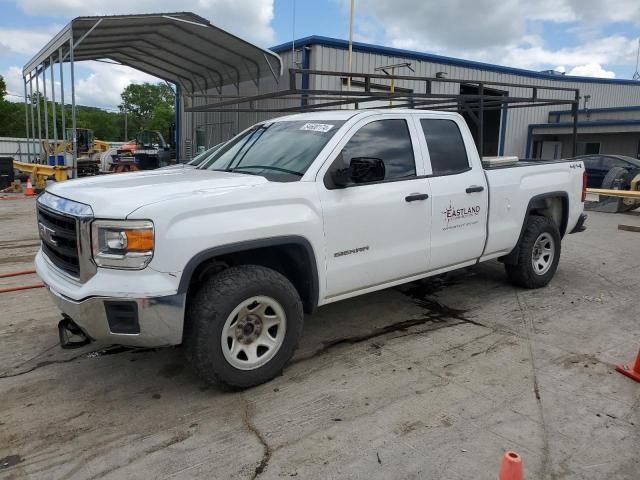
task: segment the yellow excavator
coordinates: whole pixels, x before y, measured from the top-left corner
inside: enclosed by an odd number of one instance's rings
[[[90,176],[99,174],[100,168],[100,155],[110,148],[110,144],[105,141],[95,139],[93,130],[82,128],[76,128],[77,148],[77,163],[78,177]],[[42,149],[41,160],[55,159],[54,164],[70,166],[70,159],[73,152],[73,129],[66,129],[64,140],[59,142],[42,141]]]
[[[46,185],[47,178],[53,178],[57,181],[63,181],[70,177],[71,161],[73,150],[73,129],[66,129],[64,140],[53,142],[46,140],[42,140],[40,157],[41,163],[29,163],[13,161],[14,169],[32,175],[36,189],[43,189]],[[110,143],[95,139],[93,130],[82,128],[76,128],[77,148],[77,167],[78,177],[98,175],[100,171],[101,155],[110,148]]]

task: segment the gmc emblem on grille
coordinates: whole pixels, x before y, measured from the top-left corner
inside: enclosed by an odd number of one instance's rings
[[[54,239],[55,231],[52,229],[39,222],[38,225],[40,235],[41,239],[50,245],[57,246],[57,241]]]

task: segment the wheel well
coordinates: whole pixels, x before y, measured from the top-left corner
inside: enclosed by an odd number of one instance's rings
[[[211,256],[200,262],[194,269],[189,281],[188,294],[193,293],[207,278],[229,267],[243,265],[258,265],[270,268],[282,274],[294,285],[300,296],[306,313],[312,313],[317,307],[317,277],[315,261],[305,246],[297,243],[285,243],[276,245],[244,249]]]
[[[520,242],[526,226],[527,220],[530,215],[535,215],[544,216],[552,220],[558,227],[561,237],[564,237],[567,228],[569,207],[567,194],[562,191],[557,193],[535,197],[530,201],[522,223],[520,235],[516,245],[512,251],[508,254],[499,258],[500,261],[508,265],[516,263],[519,254]]]
[[[547,217],[554,222],[560,231],[561,237],[565,235],[568,219],[568,202],[566,196],[551,196],[533,199],[528,208],[527,216],[532,215],[538,215]]]

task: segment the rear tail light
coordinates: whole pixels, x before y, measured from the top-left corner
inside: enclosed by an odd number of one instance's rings
[[[582,192],[581,202],[585,202],[586,198],[587,190],[587,173],[585,169],[583,172]]]

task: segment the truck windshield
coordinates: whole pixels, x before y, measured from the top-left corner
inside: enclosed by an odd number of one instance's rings
[[[260,175],[274,181],[295,181],[302,177],[318,154],[345,121],[316,121],[318,122],[300,121],[282,121],[257,125],[227,143],[208,161],[200,169],[231,171],[242,173]]]

